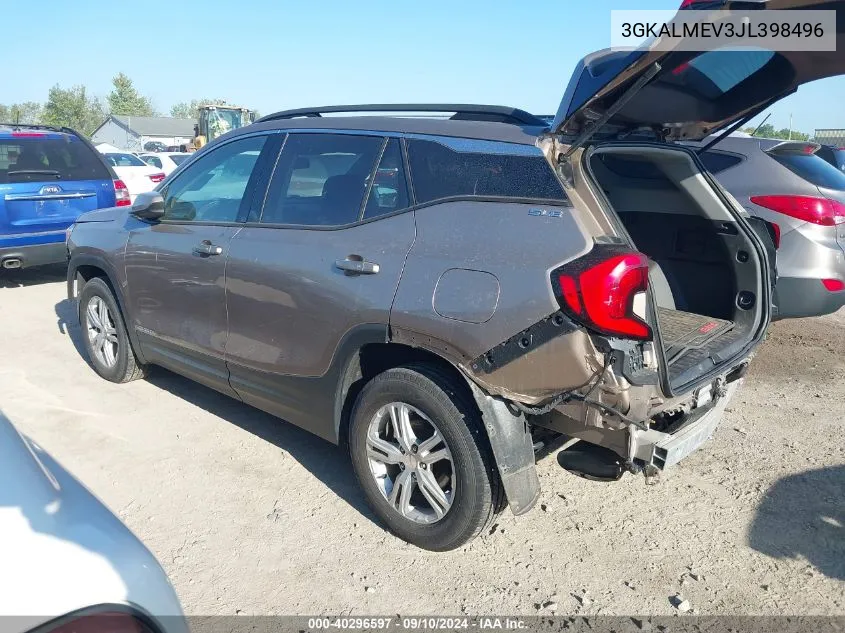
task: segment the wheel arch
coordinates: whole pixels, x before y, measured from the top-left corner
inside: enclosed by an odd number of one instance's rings
[[[108,285],[114,296],[120,310],[132,348],[141,364],[146,362],[144,357],[135,331],[131,324],[122,289],[116,281],[117,276],[113,268],[103,257],[93,254],[86,254],[74,256],[69,261],[66,280],[67,286],[67,296],[70,301],[77,299],[85,283],[94,278],[101,278]]]
[[[433,352],[399,343],[380,342],[364,344],[350,359],[340,377],[336,410],[337,435],[339,444],[346,446],[352,409],[360,391],[369,380],[388,369],[415,363],[422,363],[433,367],[453,381],[475,405],[481,417],[505,491],[509,506],[515,515],[523,514],[532,508],[539,497],[540,487],[535,467],[533,445],[529,427],[523,415],[512,410],[503,400],[489,396],[463,374],[452,362]]]

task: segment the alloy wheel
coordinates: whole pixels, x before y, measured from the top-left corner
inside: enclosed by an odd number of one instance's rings
[[[381,407],[372,418],[367,431],[366,447],[370,471],[381,493],[395,511],[409,520],[422,524],[429,524],[441,520],[450,509],[454,498],[456,483],[455,470],[451,452],[444,438],[435,424],[423,413],[407,403],[393,402]]]
[[[118,339],[114,319],[105,301],[100,296],[92,296],[86,307],[86,327],[93,354],[100,363],[109,368],[113,367],[117,361],[118,347]]]

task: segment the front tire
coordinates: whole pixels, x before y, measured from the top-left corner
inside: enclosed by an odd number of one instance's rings
[[[79,316],[85,348],[92,366],[98,375],[107,380],[117,383],[123,383],[143,377],[144,371],[132,349],[121,313],[110,287],[103,279],[96,277],[85,283],[79,296]]]
[[[432,366],[422,364],[390,369],[375,377],[363,389],[352,410],[349,433],[349,445],[353,467],[370,505],[392,532],[401,538],[424,549],[442,551],[454,549],[472,540],[489,524],[502,506],[503,491],[478,410],[454,378]]]

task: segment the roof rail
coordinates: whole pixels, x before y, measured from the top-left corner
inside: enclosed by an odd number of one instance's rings
[[[0,121],[0,127],[6,127],[14,129],[38,129],[66,133],[70,133],[79,136],[77,132],[71,128],[64,126],[57,126],[37,124],[4,122]]]
[[[544,120],[526,111],[512,107],[474,104],[363,104],[361,105],[341,105],[321,107],[293,109],[279,112],[262,117],[256,122],[264,122],[302,117],[317,118],[328,113],[393,112],[421,112],[442,113],[453,112],[451,119],[459,120],[492,121],[521,125],[544,127],[549,126]]]

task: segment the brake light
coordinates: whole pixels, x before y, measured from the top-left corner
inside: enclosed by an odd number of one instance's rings
[[[683,62],[672,70],[672,74],[676,76],[680,75],[690,68],[689,62]]]
[[[780,244],[781,240],[781,231],[780,226],[776,223],[771,222],[769,223],[773,230],[773,239],[776,250],[779,249]]]
[[[766,196],[752,196],[749,200],[758,205],[789,216],[823,226],[834,226],[845,222],[845,205],[837,201],[818,197],[786,195],[770,195]]]
[[[839,292],[845,290],[845,282],[838,279],[821,279],[822,283],[827,290],[831,292]]]
[[[154,183],[159,183],[164,180],[166,174],[162,173],[155,173],[157,174],[153,174],[149,175],[150,180]]]
[[[149,633],[147,627],[139,620],[127,613],[115,612],[99,612],[70,618],[49,629],[49,633]]]
[[[115,206],[127,206],[131,205],[131,200],[128,188],[122,180],[117,179],[113,181],[114,185],[116,201]]]
[[[598,247],[588,255],[557,270],[552,273],[552,282],[562,309],[589,328],[600,333],[627,338],[648,340],[652,338],[651,328],[641,317],[634,313],[634,299],[637,294],[647,291],[648,285],[648,260],[644,254],[636,252],[622,252],[617,248]]]

